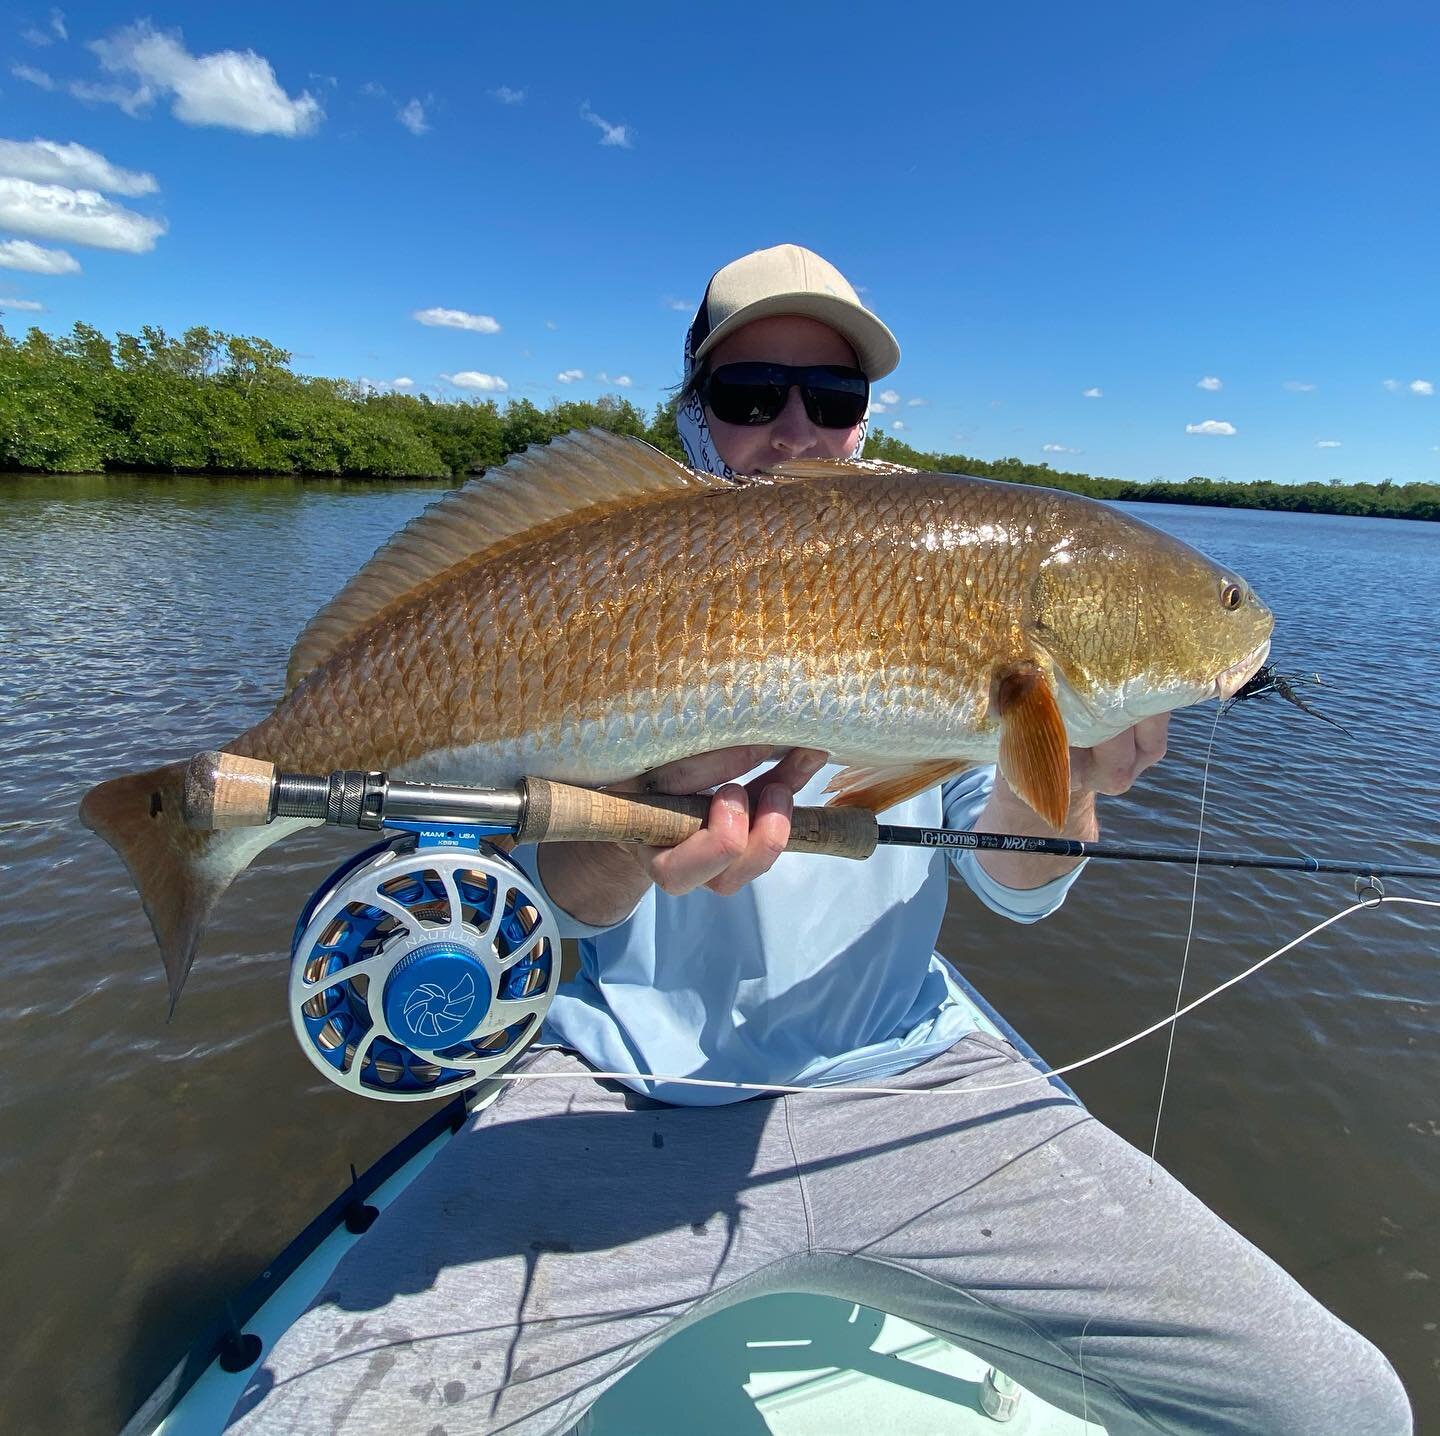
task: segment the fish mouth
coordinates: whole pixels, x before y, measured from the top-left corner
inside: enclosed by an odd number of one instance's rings
[[[1267,638],[1246,657],[1222,671],[1215,681],[1213,696],[1223,699],[1231,698],[1262,666],[1270,651],[1271,641]]]

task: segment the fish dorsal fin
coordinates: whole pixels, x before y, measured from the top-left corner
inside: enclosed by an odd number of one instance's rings
[[[788,461],[767,472],[766,476],[772,479],[791,480],[843,477],[849,475],[868,475],[878,477],[899,474],[911,474],[921,472],[914,467],[877,459],[861,459],[857,460],[807,458]]]
[[[292,648],[287,665],[286,692],[396,602],[413,598],[458,564],[513,548],[546,530],[575,523],[585,516],[689,490],[734,486],[729,481],[692,471],[643,441],[592,429],[531,447],[438,500],[389,539],[306,625]]]

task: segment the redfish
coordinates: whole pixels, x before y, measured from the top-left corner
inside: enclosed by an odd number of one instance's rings
[[[1057,829],[1069,809],[1069,746],[1091,747],[1147,717],[1237,691],[1266,659],[1274,617],[1240,576],[1124,512],[1072,493],[863,462],[799,461],[762,480],[730,481],[690,471],[640,441],[590,431],[534,448],[446,496],[388,541],[302,631],[290,656],[285,695],[270,714],[222,747],[296,772],[378,768],[412,780],[505,787],[527,775],[600,786],[701,751],[742,744],[824,749],[841,765],[832,801],[882,811],[974,763],[995,761],[1015,791]],[[194,832],[182,820],[184,761],[100,783],[83,798],[81,819],[120,853],[138,889],[162,951],[174,1005],[213,904],[252,858],[309,820],[280,819],[263,828]]]

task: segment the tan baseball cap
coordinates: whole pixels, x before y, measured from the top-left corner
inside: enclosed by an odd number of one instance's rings
[[[797,245],[785,244],[749,253],[718,270],[711,279],[695,319],[692,334],[696,364],[725,337],[753,320],[772,315],[799,315],[818,319],[845,337],[855,351],[861,370],[873,382],[892,372],[900,361],[900,348],[890,329],[861,304],[855,290],[838,270],[818,254]]]

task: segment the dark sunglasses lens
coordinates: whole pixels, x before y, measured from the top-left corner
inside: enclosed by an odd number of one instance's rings
[[[768,365],[739,363],[721,366],[710,374],[705,387],[705,399],[714,414],[724,422],[739,425],[762,425],[773,421],[784,406],[787,395],[787,376]]]
[[[772,423],[784,408],[791,385],[800,384],[805,409],[812,422],[824,428],[850,428],[862,420],[868,401],[869,383],[861,371],[837,366],[813,366],[802,368],[753,362],[722,365],[712,372],[705,383],[703,397],[717,418],[730,424],[755,426]]]
[[[836,369],[810,370],[802,391],[808,415],[816,425],[827,428],[849,428],[859,423],[864,416],[868,401],[868,380],[856,370]]]

